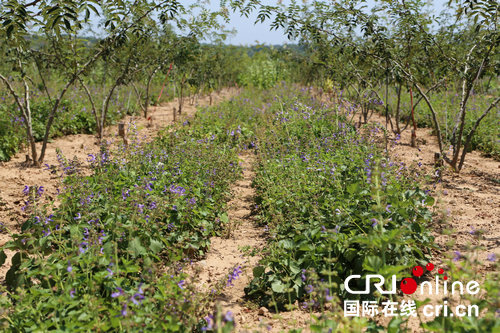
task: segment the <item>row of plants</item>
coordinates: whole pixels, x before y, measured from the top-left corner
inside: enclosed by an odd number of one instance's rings
[[[0,264],[5,264],[4,250],[16,251],[0,297],[0,320],[5,330],[16,331],[191,331],[213,326],[215,317],[203,318],[213,309],[209,306],[212,295],[195,289],[194,276],[188,276],[183,267],[185,263],[202,256],[210,246],[210,237],[221,234],[229,221],[224,207],[229,195],[229,185],[241,176],[237,155],[243,142],[251,142],[252,132],[241,124],[237,127],[238,113],[233,112],[233,104],[201,110],[196,118],[166,129],[152,143],[144,144],[135,139],[127,146],[102,146],[99,154],[91,154],[88,158],[89,173],[84,166],[59,156],[58,171],[65,173],[57,208],[44,195],[44,186],[25,186],[26,205],[23,209],[31,215],[24,223],[20,233],[11,235],[12,239],[0,252]],[[221,319],[219,313],[219,320],[230,322],[230,315]]]
[[[274,101],[266,108],[267,124],[257,135],[259,164],[254,184],[257,191],[257,213],[260,223],[267,226],[270,237],[264,258],[254,270],[254,278],[246,290],[247,295],[263,305],[280,310],[298,301],[306,307],[319,308],[333,295],[347,296],[343,283],[347,276],[354,274],[375,274],[405,276],[410,272],[406,269],[418,263],[424,263],[434,245],[427,226],[432,218],[428,206],[434,204],[434,199],[414,182],[403,166],[390,161],[375,144],[374,136],[382,130],[373,127],[367,136],[362,136],[346,119],[336,106],[328,107],[314,100],[305,92],[285,86],[277,92]],[[313,300],[309,298],[314,290],[321,290]]]
[[[387,297],[376,292],[365,296],[351,294],[346,291],[344,281],[350,275],[381,274],[387,279],[396,274],[398,281],[411,276],[412,268],[418,265],[425,266],[432,258],[431,250],[437,249],[430,231],[432,215],[429,207],[434,205],[434,198],[420,185],[421,179],[403,165],[390,160],[378,144],[385,134],[383,129],[376,126],[367,126],[358,131],[350,122],[349,108],[327,106],[310,96],[310,91],[285,85],[278,89],[262,92],[262,107],[255,108],[257,117],[264,119],[255,130],[258,168],[254,184],[258,195],[255,210],[256,218],[268,231],[268,242],[263,254],[263,258],[253,270],[254,277],[245,290],[248,298],[277,312],[299,308],[304,311],[320,312],[319,316],[312,315],[308,329],[314,332],[340,331],[397,332],[413,331],[406,316],[399,315],[384,323],[369,317],[345,317],[341,301],[362,298],[371,301],[387,301]],[[456,304],[477,305],[481,316],[460,318],[446,316],[442,312],[432,320],[417,318],[424,330],[440,332],[453,331],[473,332],[478,331],[494,331],[500,324],[495,298],[498,293],[498,270],[489,273],[486,278],[479,273],[486,267],[472,258],[479,248],[474,248],[469,254],[455,253],[453,259],[446,261],[447,273],[452,281],[485,281],[481,285],[483,292],[477,295],[461,295]],[[416,312],[420,313],[429,300],[416,300]],[[365,290],[364,279],[356,285],[351,281],[350,287],[356,290]],[[488,260],[498,267],[496,256],[490,253]],[[403,299],[401,293],[390,297],[391,301]],[[387,281],[384,288],[391,289]],[[289,332],[301,332],[299,328]]]

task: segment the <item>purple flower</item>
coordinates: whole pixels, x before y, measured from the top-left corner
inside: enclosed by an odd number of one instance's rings
[[[127,314],[127,305],[125,302],[122,307],[121,314],[124,318]]]
[[[338,225],[336,225],[335,230],[334,228],[333,232],[338,234],[340,230],[340,226]]]
[[[461,259],[461,257],[462,257],[460,252],[459,251],[455,251],[454,254],[454,256],[453,261],[455,262]]]
[[[388,204],[385,209],[386,211],[386,212],[391,213],[393,212],[389,209],[393,206],[390,204]]]
[[[224,321],[227,322],[232,322],[233,320],[233,315],[231,311],[228,311],[224,316]]]
[[[39,186],[37,189],[37,194],[40,198],[41,197],[44,191],[44,187],[43,186]]]
[[[135,305],[139,305],[145,297],[144,298],[142,287],[142,283],[139,285],[138,292],[133,295],[131,299],[131,300]]]
[[[71,289],[70,293],[70,297],[73,298],[74,298],[75,291],[74,287],[73,289]]]
[[[302,281],[306,281],[306,275],[305,277],[306,270],[304,269],[302,269],[301,277]]]
[[[307,285],[305,288],[305,289],[308,294],[312,293],[314,289],[312,285]]]
[[[122,199],[125,200],[126,200],[126,198],[130,196],[129,194],[129,190],[123,191],[123,188],[122,190]]]
[[[178,285],[180,289],[184,289],[185,280],[182,280],[178,282],[177,285]]]
[[[170,192],[177,194],[181,196],[185,195],[185,189],[183,187],[179,186],[172,185],[170,188]]]
[[[378,223],[377,219],[373,218],[371,220],[372,223],[372,227],[375,227]]]
[[[207,326],[203,327],[202,326],[202,331],[214,330],[214,319],[213,315],[210,315],[204,318],[207,323]]]
[[[77,214],[74,218],[74,220],[78,220],[81,219],[81,213],[77,213]]]
[[[86,252],[88,244],[87,242],[82,242],[81,244],[80,242],[79,249],[79,253],[82,254]]]
[[[326,299],[327,301],[331,301],[333,298],[334,297],[330,295],[330,290],[328,289],[326,289]]]
[[[242,273],[241,266],[238,265],[238,266],[234,268],[232,273],[229,274],[228,280],[226,285],[229,286],[234,286],[233,282],[237,279],[238,279],[240,274]]]
[[[94,162],[96,159],[95,155],[91,154],[88,154],[88,159],[86,160],[90,163]]]
[[[116,298],[124,294],[124,292],[122,288],[118,287],[117,286],[117,290],[119,290],[111,294],[112,299],[113,298]]]
[[[487,258],[488,261],[492,262],[496,261],[496,254],[494,253],[492,253],[488,255]]]
[[[73,268],[72,267],[70,261],[68,261],[67,272],[72,272]]]
[[[142,204],[138,204],[137,206],[140,213],[143,213],[144,205]]]
[[[27,185],[26,184],[23,190],[23,193],[26,195],[30,194],[29,193],[29,189],[31,188]]]

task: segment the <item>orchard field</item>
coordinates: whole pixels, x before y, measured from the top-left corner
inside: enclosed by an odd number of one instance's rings
[[[295,1],[224,0],[216,6],[206,2],[140,1],[4,0],[0,4],[0,323],[3,332],[500,332],[499,270],[500,242],[500,4],[490,0],[445,1],[439,13],[423,0],[387,1]],[[291,42],[281,45],[230,46],[226,39],[235,33],[227,27],[235,16],[247,17],[283,33]]]

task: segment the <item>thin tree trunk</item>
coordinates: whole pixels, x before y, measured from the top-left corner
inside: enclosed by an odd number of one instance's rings
[[[79,78],[79,80],[86,93],[88,98],[91,105],[92,113],[94,116],[96,123],[96,132],[98,136],[99,139],[101,139],[101,133],[99,117],[93,98],[89,89],[82,79]]]
[[[182,114],[183,100],[183,93],[185,80],[184,77],[181,81],[180,85],[179,100],[179,106],[178,113],[179,115]]]
[[[149,106],[149,95],[150,87],[152,76],[152,74],[148,79],[146,86],[145,98],[144,105],[144,110],[143,108],[144,114],[144,118],[147,119],[148,110]]]
[[[24,120],[25,127],[27,136],[27,140],[30,147],[33,161],[33,165],[37,165],[37,152],[34,138],[32,130],[31,113],[29,101],[29,89],[26,82],[24,80],[24,89],[25,87],[24,99],[25,101],[23,105],[20,98],[8,80],[4,76],[0,74],[0,79],[3,81],[11,95],[13,96],[16,103],[19,108],[21,115]]]
[[[385,90],[385,109],[386,127],[386,131],[388,130],[389,120],[389,98],[388,91],[389,87],[388,64],[386,66],[386,71]]]
[[[25,111],[27,119],[26,120],[27,133],[29,142],[31,147],[33,161],[32,162],[34,166],[39,166],[40,163],[38,162],[37,157],[37,151],[34,136],[33,137],[32,122],[30,102],[30,96],[29,87],[26,81],[23,79],[24,86],[25,92],[24,97],[25,101]]]
[[[451,160],[447,157],[443,149],[442,136],[442,135],[438,119],[437,120],[437,115],[431,102],[427,95],[424,92],[420,86],[415,82],[414,84],[417,89],[419,92],[423,97],[431,112],[435,127],[436,131],[437,141],[438,139],[438,145],[440,153],[443,158],[447,163],[451,164]]]
[[[38,158],[39,164],[43,163],[47,146],[49,136],[51,127],[57,110],[62,99],[64,98],[65,94],[69,88],[80,76],[89,66],[97,60],[104,51],[104,48],[98,52],[81,67],[72,77],[67,83],[59,95],[54,104],[51,110],[46,126],[40,157]]]
[[[413,127],[411,135],[411,147],[416,147],[416,133],[417,127],[415,119],[414,111],[413,98],[413,94],[411,86],[410,88],[410,92],[411,110],[411,116]]]
[[[490,104],[490,105],[485,111],[476,121],[473,127],[467,137],[463,148],[462,153],[458,167],[458,172],[462,169],[467,151],[473,136],[475,132],[479,126],[480,123],[489,113],[500,101],[500,97],[499,97],[494,101]]]
[[[111,88],[107,96],[103,102],[101,113],[100,133],[99,134],[100,138],[102,138],[104,134],[105,123],[109,107],[109,103],[114,91],[119,84],[120,79],[117,79]]]
[[[470,96],[471,91],[474,87],[474,83],[478,80],[481,74],[485,64],[493,47],[493,43],[490,47],[488,51],[484,57],[480,65],[475,74],[470,81],[466,78],[470,68],[468,64],[472,53],[478,44],[475,44],[471,49],[467,57],[467,63],[463,73],[465,78],[463,79],[462,86],[462,99],[460,104],[459,123],[456,123],[454,128],[452,141],[453,147],[453,154],[452,165],[456,172],[461,171],[457,167],[457,165],[460,153],[461,142],[465,125],[466,109],[467,102]],[[457,136],[456,134],[457,125],[459,127]]]
[[[142,96],[139,91],[135,83],[133,81],[131,84],[134,90],[138,100],[138,103],[144,115],[146,113],[145,109],[142,103]]]
[[[39,164],[43,163],[47,146],[48,141],[51,127],[55,118],[55,116],[61,101],[68,89],[74,82],[76,80],[76,76],[74,78],[69,81],[71,82],[68,82],[63,90],[59,96],[56,100],[52,108],[48,118],[45,130],[40,157],[39,158]]]
[[[400,83],[398,88],[397,101],[395,114],[395,118],[396,134],[401,134],[400,123],[400,103],[401,99],[402,83]]]

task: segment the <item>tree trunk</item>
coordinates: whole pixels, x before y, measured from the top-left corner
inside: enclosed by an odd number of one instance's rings
[[[400,105],[401,99],[402,83],[400,83],[398,88],[397,97],[397,101],[395,114],[395,118],[396,134],[401,134],[400,123]]]
[[[150,89],[151,83],[156,73],[160,68],[161,67],[158,67],[149,75],[147,83],[146,88],[145,105],[143,110],[144,112],[144,116],[147,120],[147,118],[149,103]]]
[[[96,122],[96,132],[98,136],[98,139],[101,139],[101,132],[99,116],[91,93],[89,89],[82,79],[79,78],[79,80],[86,93],[90,103],[91,103],[92,113]]]
[[[410,93],[411,111],[411,116],[413,127],[411,135],[411,147],[416,147],[416,133],[417,127],[415,119],[414,111],[413,98],[413,94],[411,86],[410,89]]]
[[[179,100],[179,104],[178,113],[180,115],[182,114],[183,100],[184,80],[185,81],[183,78],[180,84]]]
[[[458,172],[462,169],[468,149],[469,146],[473,136],[475,132],[479,126],[480,123],[499,102],[500,104],[500,97],[493,101],[490,105],[485,111],[476,121],[473,127],[467,137],[462,152],[458,167]]]
[[[103,138],[104,134],[105,123],[109,107],[109,103],[114,91],[119,84],[121,78],[120,78],[115,81],[115,82],[111,88],[107,96],[103,102],[101,113],[100,131],[99,136],[101,138]]]

